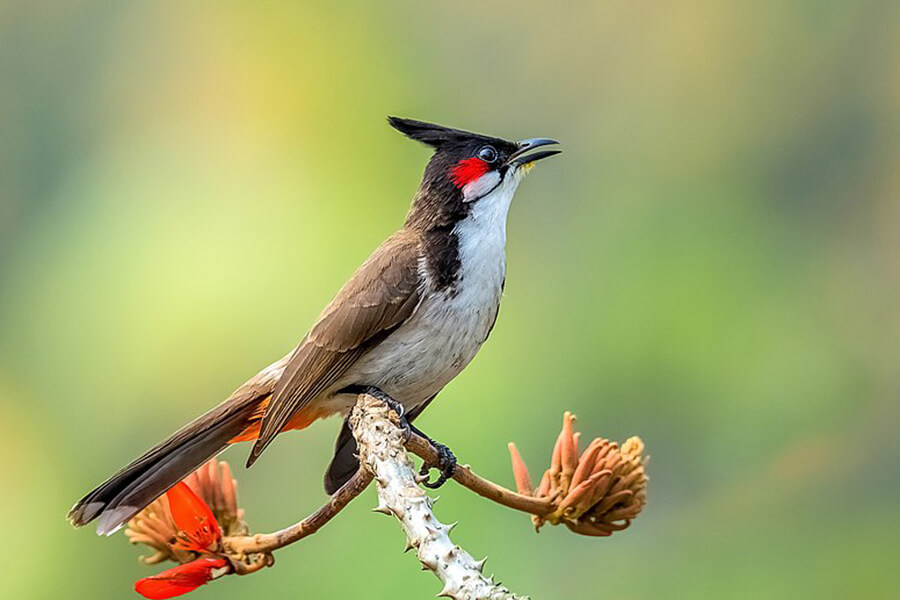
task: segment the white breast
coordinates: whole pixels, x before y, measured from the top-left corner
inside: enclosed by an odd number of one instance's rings
[[[455,285],[439,292],[426,283],[423,299],[413,316],[350,369],[342,381],[371,382],[410,409],[433,396],[468,365],[486,339],[496,318],[505,277],[506,216],[518,181],[514,179],[509,185],[503,183],[493,192],[475,203],[468,216],[457,224],[454,230],[458,238],[460,266]],[[335,399],[339,404],[352,403],[356,398]]]

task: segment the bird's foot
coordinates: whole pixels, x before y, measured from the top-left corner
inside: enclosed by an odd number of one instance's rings
[[[404,432],[404,440],[408,440],[412,432],[412,428],[405,415],[406,411],[405,407],[375,386],[368,386],[363,389],[361,393],[367,394],[385,403],[392,411],[396,413],[399,419],[401,428]]]
[[[457,459],[450,449],[445,445],[437,442],[410,424],[409,420],[405,417],[406,412],[405,407],[375,386],[367,386],[358,391],[358,393],[367,394],[382,401],[397,414],[406,440],[414,433],[426,439],[438,453],[436,464],[424,463],[418,474],[426,478],[422,485],[431,489],[437,489],[454,475],[457,464]],[[429,473],[432,468],[439,470],[440,474],[437,480],[433,482],[428,481]]]
[[[421,483],[426,487],[432,489],[436,489],[442,486],[449,479],[453,477],[457,464],[457,459],[450,449],[445,445],[428,438],[430,443],[437,452],[438,456],[436,464],[423,463],[419,474],[427,479]],[[438,469],[440,473],[438,479],[433,482],[427,481],[432,468]]]

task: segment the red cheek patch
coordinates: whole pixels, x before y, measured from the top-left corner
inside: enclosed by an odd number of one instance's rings
[[[488,164],[484,161],[476,157],[472,157],[461,161],[451,169],[451,178],[454,183],[459,189],[483,176],[489,169]]]

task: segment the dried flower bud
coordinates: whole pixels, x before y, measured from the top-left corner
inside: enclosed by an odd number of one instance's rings
[[[582,535],[605,536],[626,528],[641,511],[646,503],[646,488],[648,479],[645,470],[644,444],[637,436],[629,439],[621,446],[602,438],[596,438],[578,455],[578,434],[573,432],[574,415],[566,411],[563,426],[553,450],[550,468],[545,472],[537,489],[532,492],[528,471],[513,443],[509,445],[517,488],[520,493],[550,500],[556,509],[548,515],[531,517],[538,529],[546,522],[555,525],[563,523],[571,530]]]

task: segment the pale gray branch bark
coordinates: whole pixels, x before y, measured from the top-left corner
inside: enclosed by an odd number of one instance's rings
[[[458,600],[528,600],[523,596],[516,595],[483,574],[484,560],[477,561],[467,552],[451,541],[449,534],[454,525],[443,525],[433,513],[433,502],[418,485],[420,481],[405,447],[406,433],[400,425],[398,416],[383,401],[368,395],[361,395],[351,414],[350,424],[358,444],[361,463],[375,478],[379,501],[376,511],[394,515],[398,520],[407,538],[407,549],[415,549],[418,559],[425,568],[432,571],[444,584],[439,595]]]

